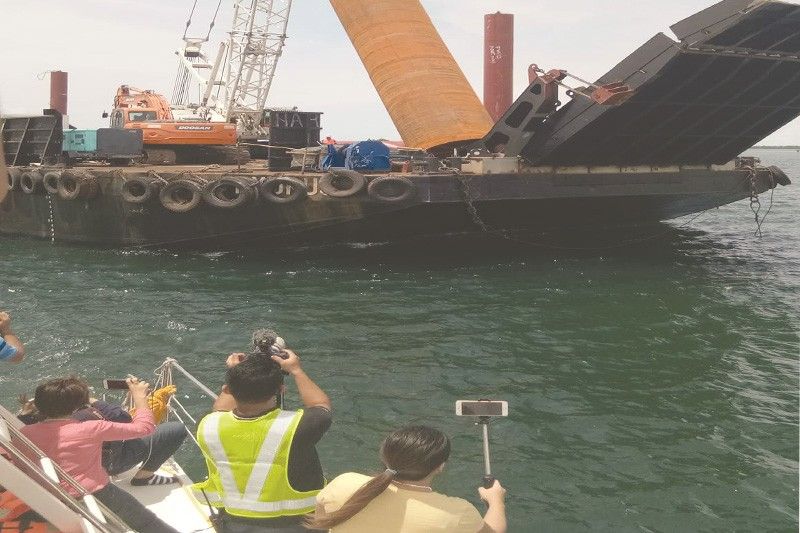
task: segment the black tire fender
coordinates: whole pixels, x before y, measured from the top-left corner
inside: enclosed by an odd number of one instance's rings
[[[204,199],[211,206],[219,208],[237,208],[252,202],[256,197],[255,187],[257,183],[256,179],[252,178],[233,176],[226,176],[209,183],[204,192]]]
[[[61,173],[57,171],[51,171],[46,173],[43,178],[43,187],[47,193],[52,194],[58,194],[58,185]]]
[[[129,203],[140,204],[146,203],[155,197],[159,191],[161,182],[157,179],[149,176],[135,176],[125,178],[122,187],[122,196],[124,201]]]
[[[77,170],[66,170],[59,176],[58,185],[58,193],[61,198],[65,200],[86,199],[90,199],[96,197],[99,190],[99,186],[96,179],[93,175],[83,171]]]
[[[368,190],[369,197],[374,200],[389,203],[401,203],[411,200],[416,194],[416,186],[412,181],[405,177],[399,176],[385,176],[376,178],[369,183]]]
[[[159,193],[159,199],[162,205],[168,210],[177,213],[183,213],[188,212],[196,208],[202,202],[204,194],[204,186],[196,180],[185,178],[179,178],[179,179],[171,181],[164,186]]]
[[[33,170],[22,173],[19,183],[19,187],[22,192],[26,194],[39,194],[43,192],[43,177],[40,172]]]
[[[367,181],[365,176],[355,171],[341,168],[331,168],[320,180],[319,184],[320,190],[328,196],[341,198],[352,196],[359,193],[366,187]]]
[[[11,191],[17,190],[19,187],[20,180],[23,173],[20,169],[16,168],[8,168],[7,170],[8,190]]]
[[[277,177],[263,178],[259,181],[258,188],[260,194],[263,199],[271,203],[282,204],[293,203],[306,198],[308,195],[308,190],[304,181],[298,178],[282,176]],[[287,195],[279,195],[277,189],[282,185],[284,190],[288,188],[292,191]]]
[[[781,169],[776,166],[767,167],[776,183],[783,186],[787,186],[791,184],[791,181],[787,175]]]

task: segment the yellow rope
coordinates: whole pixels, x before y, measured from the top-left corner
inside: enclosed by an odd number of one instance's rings
[[[168,403],[171,396],[175,394],[177,389],[175,385],[168,385],[156,390],[148,396],[148,405],[153,413],[156,424],[160,423],[166,419],[168,412]],[[135,414],[135,408],[130,410],[131,414]]]

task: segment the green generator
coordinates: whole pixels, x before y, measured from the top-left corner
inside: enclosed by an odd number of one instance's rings
[[[98,160],[107,161],[113,165],[125,166],[133,161],[141,159],[143,155],[143,130],[133,129],[101,128],[94,130],[68,130],[64,131],[63,143],[62,147],[64,159],[67,164],[74,161],[87,160]]]

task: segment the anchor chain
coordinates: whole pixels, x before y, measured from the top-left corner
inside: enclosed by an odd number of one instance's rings
[[[756,224],[756,230],[753,235],[759,237],[763,237],[762,227],[773,206],[773,202],[774,190],[776,185],[774,176],[770,171],[770,187],[771,191],[770,198],[770,202],[766,212],[761,217],[761,211],[762,207],[757,188],[758,181],[757,178],[757,170],[753,167],[744,167],[749,170],[750,192],[750,208],[754,215],[754,219]]]
[[[753,167],[748,167],[749,172],[750,190],[750,208],[754,215],[754,219],[756,224],[756,230],[754,235],[760,237],[762,236],[761,227],[761,221],[760,217],[761,205],[757,189],[757,173]]]
[[[467,212],[472,220],[483,232],[487,233],[490,231],[486,223],[482,219],[478,213],[473,201],[469,185],[471,178],[460,174],[455,174],[461,186],[462,195],[466,205]]]

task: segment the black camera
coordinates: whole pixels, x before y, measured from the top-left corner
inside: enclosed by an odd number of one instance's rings
[[[286,344],[283,338],[279,336],[273,330],[265,329],[260,329],[253,332],[252,339],[253,348],[252,355],[265,355],[269,356],[276,355],[283,358],[289,358],[285,352]]]

